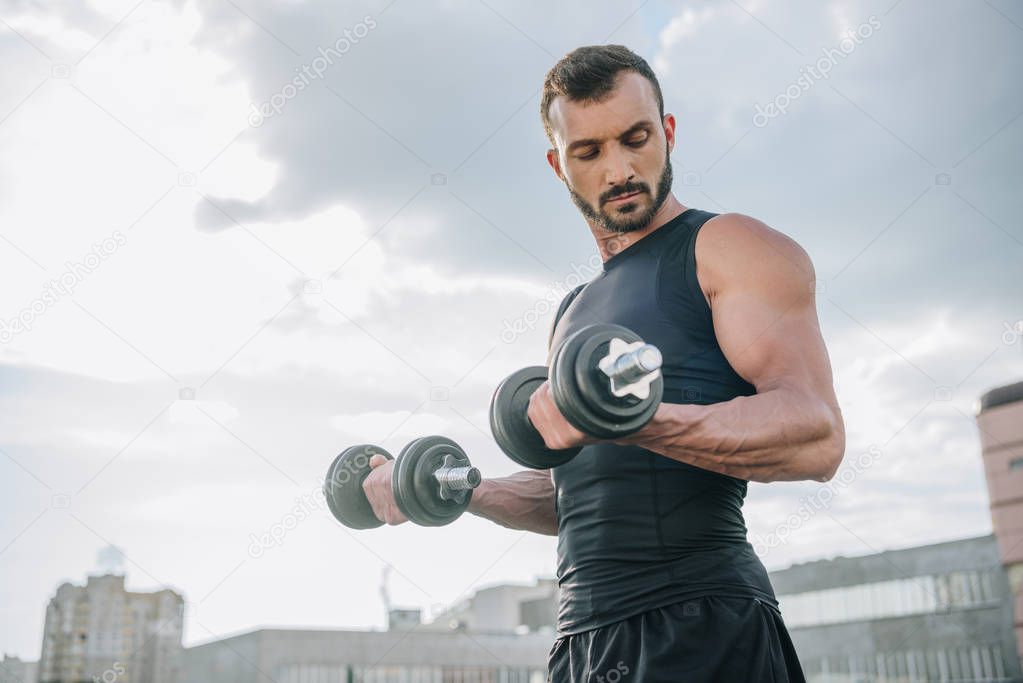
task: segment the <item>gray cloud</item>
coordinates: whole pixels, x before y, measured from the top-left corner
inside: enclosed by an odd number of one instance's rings
[[[292,53],[224,3],[204,3],[204,42],[236,63],[257,103],[277,92],[295,75],[293,68],[310,63],[320,47],[328,48],[368,14],[377,25],[309,87],[287,102],[281,115],[269,118],[257,132],[264,154],[282,165],[281,182],[258,202],[225,201],[226,211],[241,222],[307,214],[339,199],[359,210],[373,226],[388,225],[379,236],[389,249],[406,254],[430,254],[431,261],[461,270],[549,273],[547,268],[578,253],[586,244],[579,215],[564,198],[564,191],[542,161],[546,143],[539,121],[538,106],[542,76],[560,55],[579,44],[601,41],[629,15],[630,7],[616,6],[578,13],[567,8],[524,12],[509,3],[454,2],[438,5],[361,3],[347,6],[342,14],[330,3],[311,3],[302,14],[291,12],[274,17],[267,5],[254,12],[300,54]],[[228,227],[231,221],[205,208],[197,220],[206,230]],[[635,22],[626,22],[612,37],[635,44],[644,42]],[[445,174],[445,186],[430,185],[433,173]]]

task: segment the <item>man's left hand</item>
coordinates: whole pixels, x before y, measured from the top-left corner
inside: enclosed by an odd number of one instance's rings
[[[600,442],[601,440],[585,434],[570,424],[558,410],[552,395],[552,391],[549,381],[546,381],[531,395],[527,412],[529,420],[541,435],[547,447],[554,450],[559,450],[583,446]]]

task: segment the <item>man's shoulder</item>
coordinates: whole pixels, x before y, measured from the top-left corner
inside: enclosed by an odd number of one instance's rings
[[[586,286],[588,282],[580,284],[568,292],[561,301],[555,316],[554,324],[556,325],[558,321],[573,301]]]
[[[548,349],[550,349],[554,336],[557,325],[564,313],[575,298],[588,283],[582,283],[567,293],[561,301],[556,312],[549,331],[548,342]]]
[[[738,213],[722,213],[708,220],[698,233],[695,246],[698,276],[703,290],[710,295],[736,280],[751,279],[766,284],[776,279],[796,279],[802,281],[808,276],[813,278],[813,266],[808,254],[794,239],[753,217]]]

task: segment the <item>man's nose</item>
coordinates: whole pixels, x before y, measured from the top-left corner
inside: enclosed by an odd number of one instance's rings
[[[614,186],[623,184],[632,180],[635,174],[631,164],[631,160],[621,151],[615,150],[609,152],[606,156],[605,180],[608,185]]]

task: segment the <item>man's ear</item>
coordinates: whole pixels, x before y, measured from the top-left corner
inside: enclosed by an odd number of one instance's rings
[[[561,169],[559,153],[556,150],[552,148],[547,150],[546,157],[549,164],[559,179],[564,180],[564,177]]]
[[[671,113],[666,113],[662,121],[665,133],[669,153],[672,151],[675,145],[676,137],[675,139],[676,119]]]

